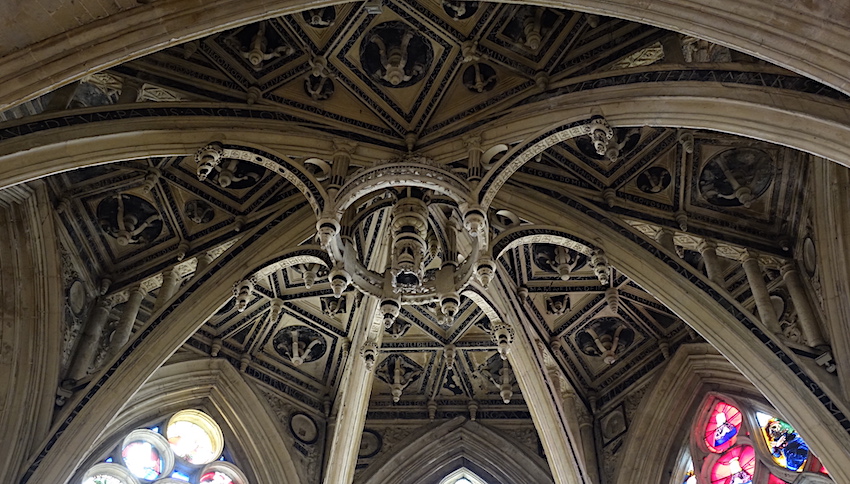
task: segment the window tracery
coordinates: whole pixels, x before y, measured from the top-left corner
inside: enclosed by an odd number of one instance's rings
[[[248,480],[237,466],[227,460],[221,428],[209,415],[197,410],[184,410],[174,414],[160,425],[132,430],[103,461],[92,466],[83,474],[81,484],[249,484]]]
[[[465,468],[460,468],[450,474],[442,480],[439,484],[487,484],[485,481],[469,470]]]
[[[830,482],[825,480],[826,470],[810,450],[803,437],[789,424],[758,404],[741,399],[713,395],[707,399],[692,427],[687,463],[672,482],[676,484],[783,484],[813,482]]]

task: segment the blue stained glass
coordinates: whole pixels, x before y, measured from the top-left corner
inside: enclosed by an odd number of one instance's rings
[[[173,478],[186,481],[190,481],[190,477],[187,475],[178,471],[174,471],[171,476]]]
[[[763,413],[759,412],[757,418],[762,429],[762,433],[774,460],[777,464],[793,471],[801,472],[808,458],[809,448],[793,427],[784,421]]]

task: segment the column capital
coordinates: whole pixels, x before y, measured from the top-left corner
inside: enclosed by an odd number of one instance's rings
[[[704,239],[697,245],[697,249],[701,254],[708,250],[717,250],[717,244],[714,240],[710,239]]]
[[[795,273],[799,273],[798,266],[794,260],[786,260],[780,268],[780,273],[783,278],[788,274]]]
[[[579,411],[577,414],[577,421],[581,427],[590,426],[592,425],[593,420],[592,416],[588,413]]]
[[[481,148],[481,136],[478,134],[468,134],[462,138],[465,147],[470,150],[476,150],[483,151]]]
[[[741,262],[747,262],[751,260],[759,261],[759,254],[756,252],[750,249],[746,249],[743,253],[740,258]]]
[[[349,155],[353,154],[357,147],[357,143],[352,141],[341,139],[333,139],[333,145],[335,152],[334,154],[345,154]]]

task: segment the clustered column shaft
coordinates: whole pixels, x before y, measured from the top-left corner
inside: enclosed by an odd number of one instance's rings
[[[128,341],[137,319],[138,313],[146,292],[141,286],[137,286],[129,291],[129,296],[113,335],[110,347],[110,357],[115,356],[120,348]]]
[[[112,300],[109,298],[101,297],[97,301],[91,311],[83,333],[78,344],[76,352],[68,372],[68,379],[75,381],[83,379],[87,374],[96,354],[99,342],[108,319],[112,305]]]
[[[759,316],[767,328],[774,333],[779,333],[780,331],[778,320],[763,275],[761,267],[758,261],[758,255],[751,251],[747,251],[743,258],[742,264],[744,269],[758,310]]]
[[[674,232],[666,228],[662,228],[656,235],[656,241],[666,249],[672,252],[675,252]]]
[[[351,156],[355,148],[355,144],[344,142],[334,142],[335,151],[332,160],[331,172],[329,190],[338,191],[344,183],[348,172],[351,160]]]
[[[813,347],[822,346],[826,344],[818,324],[815,314],[805,290],[796,265],[794,262],[790,262],[781,267],[781,272],[785,284],[797,312],[800,329],[804,338],[808,345]]]
[[[481,161],[482,154],[480,137],[476,136],[471,136],[464,139],[464,141],[468,150],[468,179],[471,181],[477,181],[481,179],[483,170],[482,168]]]
[[[716,243],[709,240],[705,240],[699,245],[698,249],[704,261],[707,274],[709,279],[722,287],[725,287],[725,283],[716,250]]]
[[[179,287],[179,275],[173,267],[163,271],[162,275],[163,277],[163,282],[156,299],[155,309],[158,309],[164,306],[172,297]]]

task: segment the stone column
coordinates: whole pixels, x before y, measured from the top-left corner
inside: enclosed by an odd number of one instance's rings
[[[120,348],[128,341],[137,318],[140,307],[146,292],[141,286],[137,286],[129,290],[129,296],[112,337],[109,356],[111,358],[115,356]]]
[[[87,376],[89,367],[94,360],[102,334],[107,322],[113,302],[110,298],[101,297],[96,302],[90,313],[84,329],[83,333],[80,337],[75,354],[68,372],[67,378],[74,381],[80,380]]]
[[[578,417],[578,421],[587,470],[589,477],[592,482],[600,482],[597,470],[598,469],[596,449],[593,428],[593,417],[585,413],[580,413]]]
[[[661,39],[661,42],[664,54],[664,62],[671,63],[684,64],[685,62],[684,54],[682,48],[682,43],[678,33],[672,33]]]
[[[383,331],[383,318],[376,298],[370,297],[358,315],[358,322],[347,364],[338,393],[340,401],[336,402],[337,409],[331,435],[328,436],[330,443],[330,450],[327,454],[323,482],[327,484],[349,483],[353,481],[356,464],[374,378],[374,369],[377,364],[377,351]]]
[[[743,257],[742,264],[746,274],[758,311],[761,320],[769,330],[775,333],[779,333],[780,331],[778,320],[764,279],[762,270],[758,261],[758,256],[755,252],[748,250]]]
[[[213,259],[213,257],[207,252],[204,253],[197,256],[197,264],[195,272],[196,275],[201,273],[205,269],[209,266]]]
[[[155,305],[155,309],[158,309],[164,306],[172,297],[179,287],[179,276],[174,268],[172,267],[162,272],[163,279],[163,283],[159,290]]]
[[[725,281],[722,275],[722,272],[716,251],[716,242],[706,239],[699,244],[698,249],[703,259],[705,266],[708,278],[720,286],[725,288]]]
[[[328,186],[329,190],[338,191],[344,183],[350,164],[352,154],[356,148],[356,144],[346,141],[334,141],[334,145],[335,151],[332,160],[330,182]]]
[[[817,318],[811,305],[807,294],[805,290],[796,265],[792,260],[781,267],[782,277],[797,312],[800,328],[804,338],[809,346],[814,347],[825,346],[826,344],[818,323]]]
[[[143,84],[140,80],[128,77],[123,80],[120,93],[116,104],[125,104],[137,102],[138,96]]]
[[[666,249],[672,252],[675,252],[674,232],[667,228],[662,228],[656,235],[656,241]]]
[[[468,136],[463,139],[468,151],[468,173],[467,178],[471,181],[477,181],[481,180],[482,176],[481,155],[482,157],[481,141],[479,136]]]

